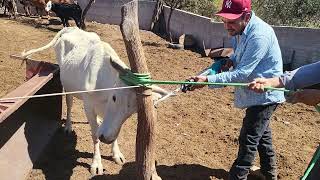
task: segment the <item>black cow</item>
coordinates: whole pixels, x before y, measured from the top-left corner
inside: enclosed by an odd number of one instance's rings
[[[46,11],[52,11],[60,18],[62,22],[64,27],[69,26],[68,20],[71,18],[74,19],[77,26],[77,27],[81,28],[81,17],[82,11],[81,7],[77,4],[73,4],[61,3],[63,4],[58,3],[54,3],[50,1],[49,1],[46,6]]]

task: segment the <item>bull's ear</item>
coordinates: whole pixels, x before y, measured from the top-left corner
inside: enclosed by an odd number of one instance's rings
[[[121,64],[117,63],[118,62],[111,57],[113,56],[110,56],[110,62],[113,68],[119,72],[121,74],[126,74],[129,70],[130,72],[130,69],[123,67]]]

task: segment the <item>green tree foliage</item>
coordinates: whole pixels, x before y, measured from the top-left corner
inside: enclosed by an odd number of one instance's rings
[[[186,6],[187,6],[189,0],[163,0],[165,4],[166,5],[173,9],[181,9],[185,7]]]
[[[213,13],[217,11],[217,7],[220,7],[221,3],[222,5],[222,0],[164,0],[165,5],[166,5],[173,8],[174,9],[180,9],[204,16],[208,17],[212,17]]]
[[[320,19],[319,21],[320,13],[320,0],[253,0],[252,3],[253,9],[259,17],[260,17],[270,24],[275,25],[303,26],[310,27],[320,27]]]
[[[189,0],[187,4],[183,9],[184,10],[197,14],[208,17],[213,17],[213,15],[217,10],[216,11],[216,3],[214,2],[218,0]]]

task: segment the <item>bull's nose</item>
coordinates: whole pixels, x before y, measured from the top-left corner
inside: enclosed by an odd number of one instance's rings
[[[111,141],[107,139],[106,139],[102,134],[99,138],[100,141],[107,144],[110,144],[114,141]]]

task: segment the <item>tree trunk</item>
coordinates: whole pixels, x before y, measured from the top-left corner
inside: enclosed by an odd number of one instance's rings
[[[96,0],[90,0],[89,2],[83,11],[81,17],[81,24],[80,25],[81,29],[85,29],[84,30],[86,29],[85,21],[85,17],[88,11],[91,7],[92,3],[96,2],[94,1]]]
[[[153,15],[151,24],[150,29],[152,31],[153,31],[155,24],[159,19],[159,17],[161,13],[163,10],[163,4],[162,0],[157,0],[157,3],[155,7]]]
[[[155,167],[154,151],[155,127],[155,114],[152,97],[152,90],[146,87],[141,87],[137,89],[138,122],[136,142],[136,153],[137,175],[137,180],[151,180],[161,179],[157,174]],[[131,68],[133,72],[140,73],[148,73],[148,70],[139,34],[138,13],[138,4],[137,0],[134,0],[124,5],[121,9],[122,19],[120,27],[125,44]]]
[[[172,8],[171,6],[170,11],[168,18],[167,27],[167,31],[168,37],[170,42],[172,43],[172,39],[170,27],[171,18],[174,10],[173,6]]]

